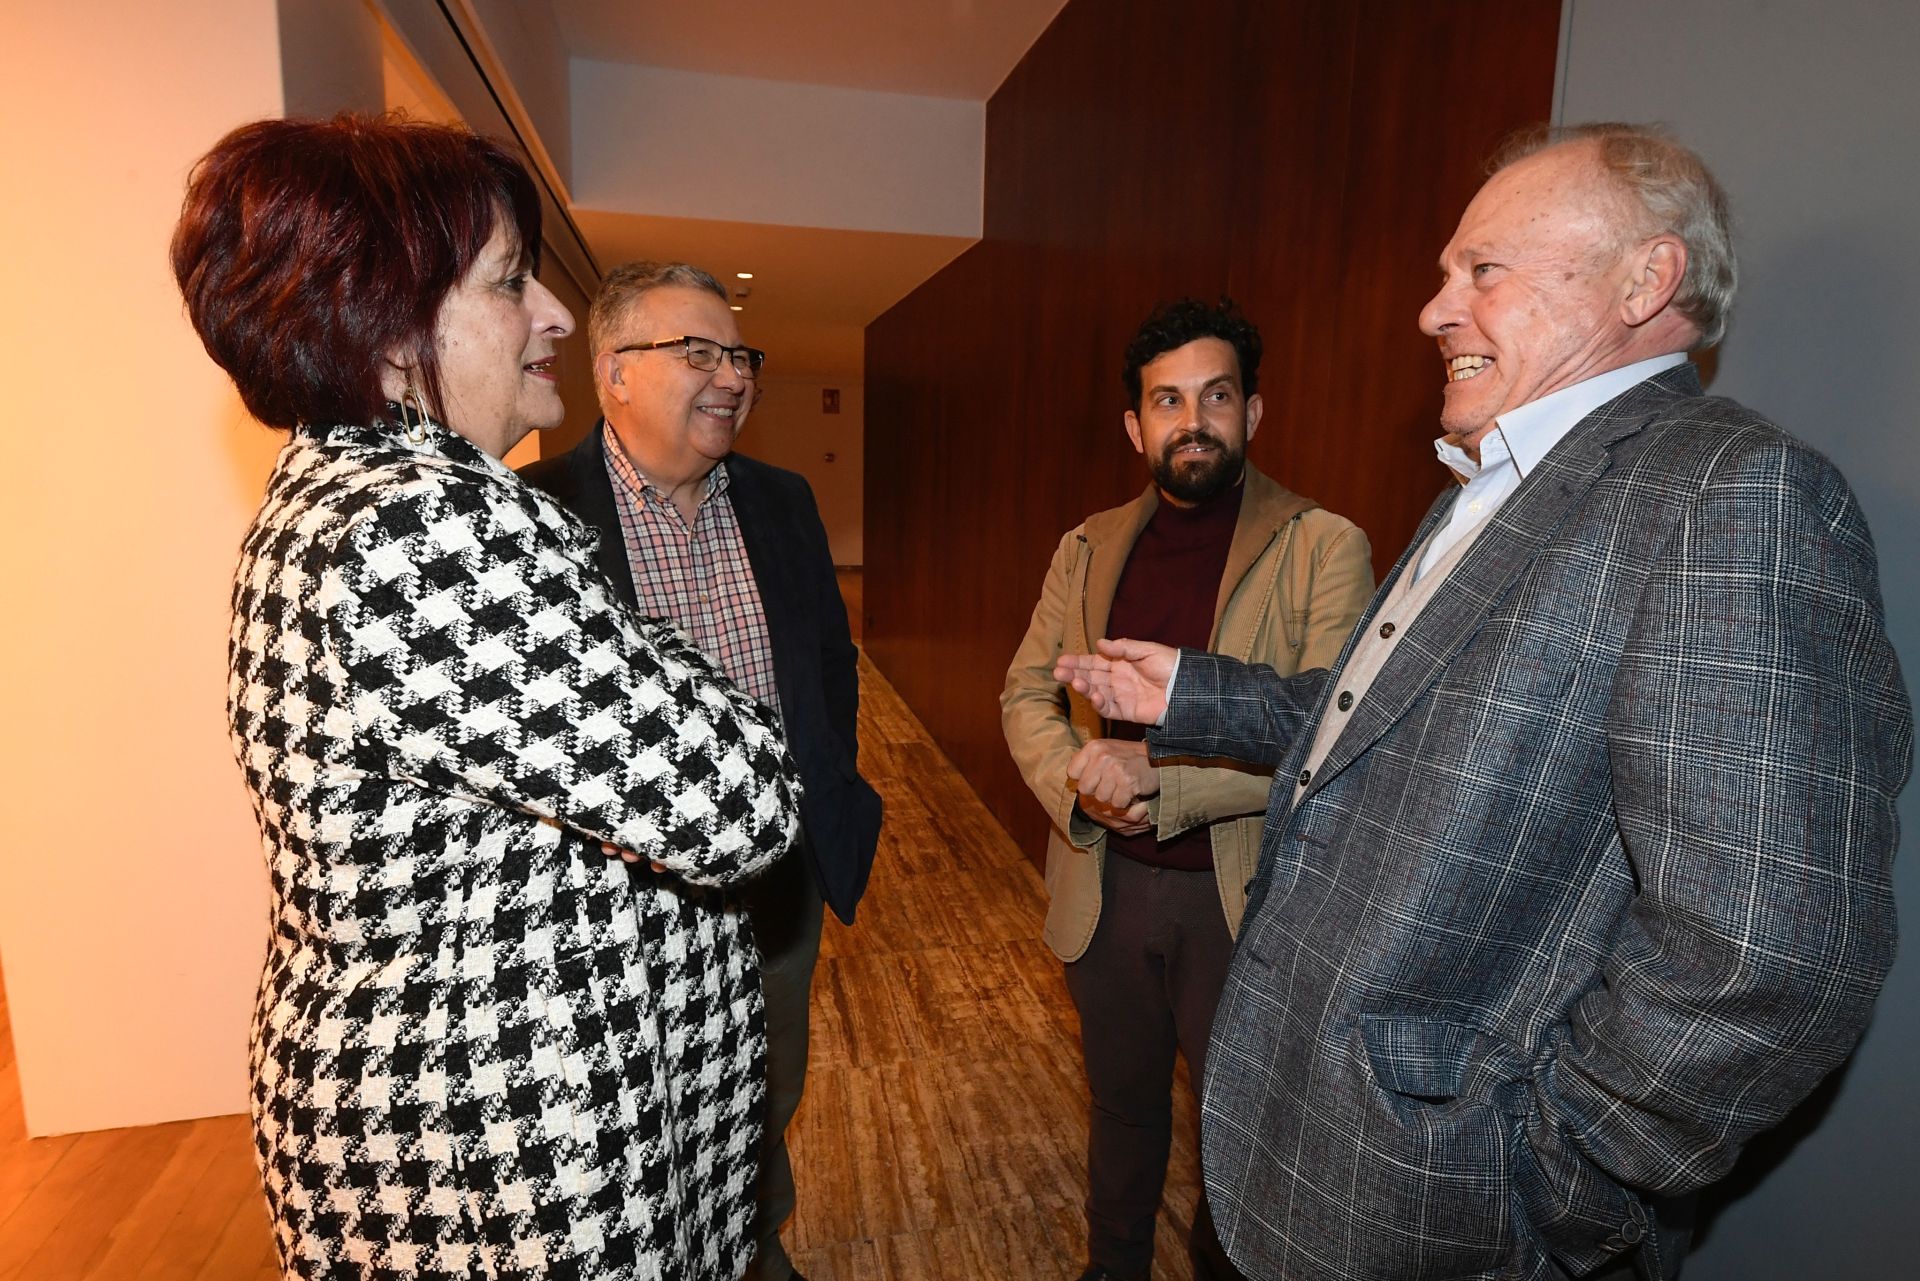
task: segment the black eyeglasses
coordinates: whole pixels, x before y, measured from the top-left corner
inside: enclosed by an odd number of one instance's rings
[[[764,350],[746,346],[729,347],[709,338],[684,335],[677,337],[625,345],[614,349],[614,354],[679,347],[685,360],[696,371],[713,371],[718,369],[721,358],[725,356],[738,376],[751,379],[758,375],[765,358]]]

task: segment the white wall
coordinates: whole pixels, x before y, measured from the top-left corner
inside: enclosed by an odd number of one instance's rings
[[[1561,87],[1563,119],[1663,120],[1700,152],[1730,191],[1743,277],[1731,327],[1710,390],[1748,403],[1830,455],[1853,483],[1879,547],[1889,629],[1913,690],[1920,666],[1920,437],[1912,423],[1920,397],[1920,346],[1914,320],[1920,301],[1920,7],[1874,0],[1689,0],[1571,0]],[[1706,1237],[1686,1272],[1689,1281],[1768,1281],[1773,1278],[1874,1279],[1914,1274],[1915,1207],[1920,1205],[1920,1115],[1913,1067],[1920,1056],[1920,948],[1906,946],[1882,996],[1874,1025],[1849,1068],[1776,1132],[1753,1144],[1725,1186],[1709,1193]],[[1920,789],[1909,784],[1899,808],[1907,838],[1895,868],[1896,895],[1910,935],[1920,914]]]
[[[856,566],[864,563],[863,532],[864,409],[862,383],[857,379],[766,378],[764,395],[754,409],[737,443],[741,453],[803,474],[811,485],[828,534],[835,565]],[[840,413],[822,413],[822,390],[830,387],[840,390]]]
[[[573,196],[582,207],[686,218],[971,237],[981,235],[985,103],[796,84],[643,67],[578,58],[572,62]]]
[[[29,1133],[44,1134],[243,1110],[247,1019],[265,943],[266,905],[259,840],[226,739],[224,704],[228,595],[240,537],[257,504],[279,437],[252,423],[186,323],[165,259],[189,164],[233,125],[281,111],[280,59],[273,0],[172,0],[164,5],[42,5],[0,5],[0,102],[10,174],[0,239],[12,247],[16,305],[6,309],[9,499],[0,509],[7,623],[0,637],[0,943]]]

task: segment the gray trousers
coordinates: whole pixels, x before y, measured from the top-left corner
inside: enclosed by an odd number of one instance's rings
[[[795,848],[746,889],[742,900],[759,949],[768,1041],[766,1108],[755,1214],[756,1253],[745,1275],[748,1281],[788,1281],[794,1268],[777,1234],[795,1207],[795,1188],[785,1135],[803,1096],[808,1051],[810,990],[821,941],[823,902],[802,850]]]
[[[1181,871],[1152,867],[1115,853],[1106,855],[1100,917],[1086,953],[1066,966],[1066,982],[1080,1017],[1084,1060],[1091,1094],[1087,1211],[1089,1260],[1123,1281],[1148,1277],[1171,1140],[1171,1102],[1176,1050],[1185,1054],[1196,1091],[1203,1079],[1210,1028],[1233,949],[1213,871]],[[1189,1245],[1196,1281],[1237,1278],[1215,1236],[1203,1188]]]

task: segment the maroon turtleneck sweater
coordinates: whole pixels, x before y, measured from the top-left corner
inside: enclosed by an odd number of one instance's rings
[[[1215,607],[1242,500],[1244,482],[1194,507],[1178,507],[1162,499],[1134,545],[1117,585],[1107,628],[1108,637],[1138,639],[1203,650],[1211,646]],[[1107,848],[1144,863],[1184,870],[1205,870],[1213,867],[1209,829],[1202,825],[1163,843],[1150,832],[1133,837],[1109,832]],[[1143,739],[1144,727],[1128,723],[1109,723],[1108,734],[1115,739]]]

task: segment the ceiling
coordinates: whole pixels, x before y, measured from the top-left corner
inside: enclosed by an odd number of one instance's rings
[[[1063,7],[1065,0],[737,0],[722,6],[664,0],[546,0],[568,57],[701,74],[985,102]],[[634,258],[690,262],[706,267],[732,286],[736,270],[756,273],[740,319],[745,340],[769,351],[768,375],[858,377],[864,364],[864,327],[974,242],[968,238],[803,227],[799,198],[789,224],[694,220],[575,205],[570,212],[603,269]],[[766,167],[753,179],[776,185],[781,180]]]
[[[749,288],[740,319],[744,341],[767,350],[766,376],[857,376],[863,366],[864,326],[973,243],[967,238],[870,232],[661,217],[576,208],[575,219],[603,266],[639,259],[693,262],[710,270],[731,288]],[[737,280],[740,270],[755,273],[752,281]]]
[[[1062,8],[1065,0],[736,0],[719,6],[676,0],[549,0],[571,56],[761,79],[985,101]]]

